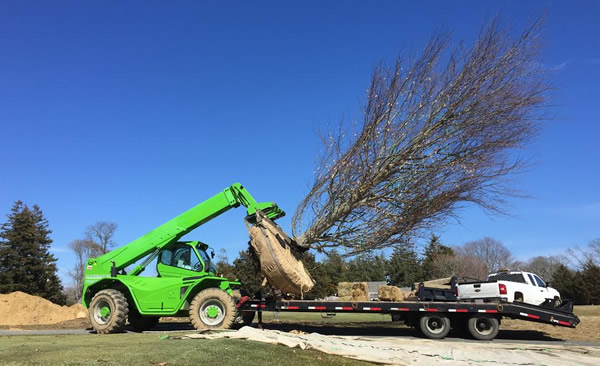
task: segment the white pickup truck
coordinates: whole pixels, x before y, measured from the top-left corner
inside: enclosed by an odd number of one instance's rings
[[[457,300],[470,299],[474,299],[499,298],[509,302],[520,302],[535,305],[539,305],[549,300],[553,301],[554,305],[557,306],[561,303],[560,293],[553,288],[549,287],[534,273],[518,271],[502,271],[488,274],[487,282],[475,282],[460,284],[456,285]]]

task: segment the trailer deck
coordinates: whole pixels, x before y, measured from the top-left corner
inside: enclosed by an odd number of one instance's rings
[[[259,313],[259,323],[261,318],[260,313],[264,311],[285,312],[306,312],[334,314],[339,313],[371,313],[390,314],[393,320],[403,320],[407,325],[417,327],[426,337],[436,339],[445,337],[451,327],[466,327],[474,338],[484,340],[493,339],[497,334],[500,322],[503,317],[572,328],[576,327],[580,321],[574,313],[555,308],[551,308],[520,303],[510,303],[499,301],[484,302],[480,300],[470,301],[412,301],[394,302],[380,301],[350,302],[303,300],[275,300],[269,301],[247,300],[238,303],[238,309],[244,312],[255,311]]]

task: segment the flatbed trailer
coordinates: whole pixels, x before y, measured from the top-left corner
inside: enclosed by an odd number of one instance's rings
[[[509,303],[496,300],[486,302],[482,300],[466,301],[411,301],[395,302],[381,301],[347,302],[307,300],[278,300],[262,301],[245,299],[238,303],[238,309],[243,312],[258,312],[260,324],[263,311],[282,312],[323,313],[331,314],[342,313],[369,313],[390,314],[393,321],[403,321],[407,325],[417,328],[425,337],[433,339],[440,339],[445,337],[451,329],[467,330],[472,337],[479,340],[491,340],[497,336],[502,318],[510,318],[571,328],[575,328],[580,321],[578,317],[570,311],[515,302]]]

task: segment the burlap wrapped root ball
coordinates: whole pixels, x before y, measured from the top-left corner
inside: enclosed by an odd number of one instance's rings
[[[400,301],[404,300],[404,295],[401,289],[395,286],[379,286],[378,291],[378,299],[382,301]]]
[[[283,292],[302,296],[313,288],[315,283],[301,261],[292,253],[290,245],[291,239],[272,221],[264,215],[260,217],[260,221],[249,229],[251,239],[250,243],[259,260],[260,264],[261,272],[271,286]],[[259,212],[257,215],[263,214]]]

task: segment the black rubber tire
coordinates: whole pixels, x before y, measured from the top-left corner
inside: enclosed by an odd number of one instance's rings
[[[233,328],[238,329],[243,327],[244,326],[250,326],[254,320],[256,313],[255,311],[245,311],[238,314],[235,319],[234,322]]]
[[[499,331],[500,323],[498,319],[494,317],[486,316],[482,316],[476,315],[468,319],[467,323],[467,327],[470,335],[474,338],[478,340],[490,340],[494,339],[497,335]]]
[[[226,292],[217,288],[210,288],[199,292],[194,298],[191,303],[189,313],[189,317],[192,324],[197,330],[206,329],[229,329],[233,326],[236,315],[236,310],[233,298]],[[212,318],[208,315],[209,307],[218,312],[217,316]]]
[[[139,331],[146,331],[152,329],[159,321],[161,317],[144,317],[138,314],[134,315],[130,314],[128,319],[130,325]]]
[[[127,301],[124,295],[120,291],[113,289],[106,289],[100,291],[94,295],[89,307],[89,319],[96,332],[102,334],[115,333],[122,332],[125,325],[129,310]],[[101,314],[101,307],[108,307],[110,310],[110,314],[104,318]]]
[[[554,307],[559,307],[562,303],[562,299],[558,297],[554,297]]]
[[[451,328],[451,323],[448,317],[440,314],[429,314],[421,316],[419,320],[419,329],[424,336],[431,339],[441,339],[445,338],[448,334]]]

